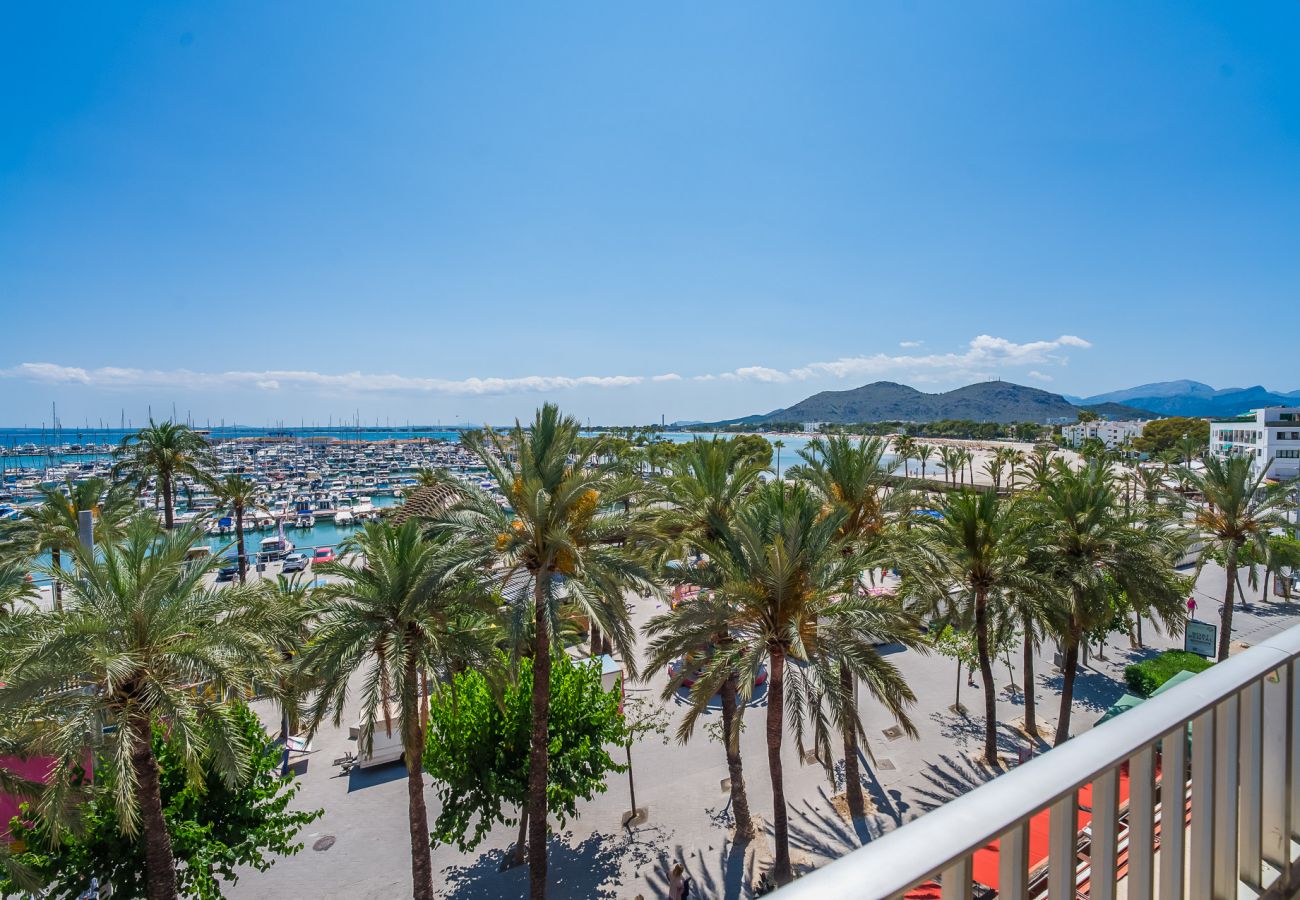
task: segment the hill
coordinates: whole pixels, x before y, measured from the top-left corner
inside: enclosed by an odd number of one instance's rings
[[[1146,409],[1165,415],[1201,417],[1226,417],[1244,414],[1251,409],[1264,406],[1293,405],[1300,401],[1300,391],[1288,393],[1275,392],[1258,385],[1246,388],[1216,389],[1204,383],[1188,380],[1178,380],[1143,385],[1084,398],[1081,404],[1121,403]]]
[[[828,422],[840,424],[882,421],[932,422],[947,419],[964,419],[983,422],[1048,422],[1056,420],[1074,421],[1080,409],[1059,395],[1035,388],[1002,381],[993,381],[968,385],[948,392],[928,394],[906,385],[890,382],[878,382],[843,391],[823,391],[789,407],[717,424],[760,424],[766,422]],[[1118,404],[1104,404],[1094,410],[1106,418],[1151,418],[1146,411]]]

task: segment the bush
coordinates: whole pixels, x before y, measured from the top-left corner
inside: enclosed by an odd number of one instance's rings
[[[1125,668],[1125,682],[1131,692],[1142,697],[1148,697],[1181,671],[1199,672],[1208,668],[1213,664],[1200,655],[1180,650],[1170,650],[1137,664],[1130,665]]]

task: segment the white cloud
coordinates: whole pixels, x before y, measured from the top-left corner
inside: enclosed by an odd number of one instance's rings
[[[205,390],[254,389],[268,391],[296,389],[354,393],[419,393],[455,396],[476,396],[558,391],[579,388],[618,388],[684,380],[678,372],[649,375],[620,375],[477,377],[454,380],[393,374],[347,373],[332,374],[301,370],[232,371],[209,373],[186,370],[157,370],[115,367],[89,369],[46,362],[28,362],[0,371],[0,376],[54,385],[77,385],[108,390],[157,387]],[[1067,348],[1089,349],[1090,342],[1069,334],[1054,339],[1021,343],[982,334],[971,340],[963,351],[937,354],[877,354],[814,362],[787,371],[755,364],[720,373],[702,373],[690,376],[692,380],[780,384],[822,378],[850,379],[891,375],[917,382],[985,378],[1008,369],[1034,366],[1025,375],[1045,381],[1052,380],[1037,367],[1066,365],[1067,359],[1062,352]],[[902,342],[905,347],[921,342]]]
[[[899,341],[899,347],[901,348],[910,349],[917,348],[923,345],[924,341],[914,340]]]

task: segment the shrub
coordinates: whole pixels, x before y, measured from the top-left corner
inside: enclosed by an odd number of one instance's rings
[[[1137,664],[1130,665],[1125,668],[1125,682],[1131,692],[1142,697],[1148,697],[1181,671],[1199,672],[1208,668],[1213,664],[1200,655],[1180,650],[1170,650]]]

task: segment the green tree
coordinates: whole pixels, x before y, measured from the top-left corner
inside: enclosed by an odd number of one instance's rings
[[[248,556],[246,552],[244,519],[247,512],[258,508],[261,491],[257,483],[239,474],[230,474],[220,479],[208,479],[209,486],[216,498],[220,508],[230,510],[234,519],[240,584],[246,583]]]
[[[1241,455],[1224,458],[1207,454],[1202,469],[1185,471],[1181,474],[1186,484],[1203,498],[1193,511],[1193,526],[1206,545],[1222,554],[1227,577],[1219,637],[1218,660],[1226,659],[1230,650],[1233,613],[1238,573],[1238,557],[1244,545],[1251,544],[1261,557],[1265,554],[1267,538],[1273,530],[1289,528],[1286,513],[1295,507],[1291,495],[1295,484],[1266,482],[1267,467],[1261,466],[1257,475],[1253,470],[1253,457]]]
[[[141,514],[129,524],[120,543],[102,545],[98,555],[80,546],[74,551],[79,577],[70,587],[62,611],[21,616],[21,626],[4,632],[0,668],[0,715],[59,724],[49,731],[47,753],[57,760],[51,771],[49,797],[66,793],[75,770],[105,728],[110,734],[103,752],[112,786],[111,798],[123,834],[141,838],[146,872],[145,895],[152,900],[177,897],[178,886],[173,846],[164,816],[159,766],[152,742],[154,726],[166,722],[189,771],[197,773],[199,760],[210,751],[213,769],[231,788],[248,779],[249,746],[226,698],[250,694],[257,678],[274,675],[279,663],[266,636],[278,626],[242,589],[215,590],[204,585],[217,561],[187,563],[186,556],[202,534],[191,526],[161,535],[153,517]]]
[[[941,510],[942,518],[923,517],[913,528],[905,562],[902,596],[929,612],[972,627],[976,642],[977,660],[983,682],[985,707],[985,761],[997,766],[997,689],[993,675],[994,646],[991,637],[995,617],[1002,614],[996,607],[1010,607],[1017,595],[1039,591],[1039,586],[1026,569],[1026,519],[1019,505],[988,492],[963,491],[946,495]]]
[[[393,700],[406,764],[413,892],[414,900],[431,900],[433,889],[428,820],[423,788],[424,715],[428,690],[448,681],[454,672],[469,666],[485,667],[495,658],[492,654],[492,632],[483,615],[483,597],[474,584],[458,572],[455,555],[444,540],[423,540],[418,523],[412,519],[397,527],[387,522],[369,522],[351,540],[351,548],[365,560],[361,567],[326,562],[317,571],[336,580],[315,589],[314,628],[298,662],[299,671],[320,685],[305,710],[309,733],[314,733],[328,717],[339,726],[354,676],[361,674],[359,753],[370,754],[377,722],[392,736],[394,724]]]
[[[1170,633],[1178,634],[1185,619],[1185,582],[1172,570],[1184,544],[1178,532],[1164,525],[1141,523],[1124,514],[1107,463],[1095,462],[1076,472],[1063,465],[1055,467],[1049,480],[1031,499],[1032,535],[1030,565],[1050,586],[1049,624],[1064,650],[1063,685],[1060,714],[1054,742],[1057,746],[1068,739],[1080,647],[1098,625],[1113,621],[1112,595],[1116,589],[1124,591],[1135,613],[1160,621]]]
[[[179,736],[168,736],[163,725],[154,725],[152,747],[158,761],[162,809],[175,857],[178,895],[206,900],[223,897],[222,882],[235,883],[242,866],[266,872],[281,857],[291,856],[303,848],[297,837],[301,829],[324,814],[322,810],[304,811],[289,809],[300,786],[278,774],[278,749],[249,708],[235,702],[229,716],[233,730],[241,736],[248,752],[248,776],[233,786],[224,782],[210,753],[200,758],[201,778],[195,778]],[[102,757],[96,767],[96,783],[81,785],[88,795],[81,805],[77,825],[56,830],[42,820],[19,816],[11,824],[11,835],[26,847],[15,860],[36,874],[48,897],[71,900],[83,895],[94,878],[121,896],[136,897],[146,894],[147,874],[145,849],[139,839],[124,835],[115,798],[113,760]],[[222,738],[206,724],[199,729],[209,746]],[[8,896],[19,886],[0,879],[0,895]]]
[[[432,527],[453,536],[477,562],[481,571],[502,585],[512,614],[506,619],[513,646],[534,659],[528,814],[530,895],[537,900],[545,896],[547,867],[547,788],[549,745],[549,672],[561,605],[575,605],[597,621],[634,677],[632,635],[623,592],[655,589],[645,567],[630,557],[623,546],[629,521],[621,506],[623,483],[614,469],[596,462],[602,454],[601,438],[578,447],[579,423],[546,403],[527,430],[518,422],[505,436],[490,431],[485,439],[468,443],[499,484],[514,513],[505,511],[485,492],[473,488]]]
[[[23,556],[0,558],[0,619],[14,615],[21,606],[33,607],[39,595],[33,582],[28,579],[29,559]]]
[[[659,562],[680,556],[683,561],[702,547],[722,537],[742,499],[758,485],[765,465],[734,441],[697,438],[684,446],[672,473],[652,483],[650,496],[653,519],[652,541],[659,549]],[[739,672],[731,672],[719,689],[723,730],[728,739],[723,742],[729,773],[731,801],[737,839],[745,840],[754,835],[738,739],[743,709],[739,702]],[[730,642],[727,610],[718,607],[711,593],[696,597],[689,609],[678,606],[665,616],[714,614],[717,627],[708,645],[724,647]],[[675,658],[697,655],[704,647],[697,645],[681,646],[669,637],[652,646],[649,671],[660,670]],[[664,569],[667,579],[683,584],[694,584],[695,568],[683,568]],[[694,717],[686,718],[678,740],[687,741],[693,732]],[[651,635],[672,631],[663,624],[651,628]]]
[[[424,766],[437,784],[441,810],[432,829],[436,842],[454,844],[461,852],[472,852],[496,823],[523,826],[528,798],[533,660],[519,659],[517,676],[503,684],[475,669],[456,674],[451,690],[442,693],[431,702]],[[622,745],[626,738],[617,691],[606,692],[602,689],[600,668],[594,661],[580,662],[561,652],[553,654],[550,677],[548,812],[562,825],[577,814],[577,804],[607,790],[606,774],[625,770],[609,754],[610,745]],[[525,841],[522,832],[515,846],[515,863],[522,863]],[[503,656],[495,667],[504,672],[511,662]]]
[[[1174,416],[1150,421],[1144,425],[1142,434],[1133,440],[1133,448],[1152,457],[1163,451],[1178,449],[1179,442],[1190,437],[1202,450],[1208,446],[1211,425],[1207,419]]]
[[[120,539],[126,523],[135,512],[135,503],[127,490],[109,484],[104,478],[93,477],[80,482],[69,480],[63,485],[38,487],[38,503],[24,508],[21,517],[8,523],[0,535],[0,541],[12,552],[27,555],[50,552],[51,567],[57,574],[52,575],[52,600],[57,609],[61,604],[63,587],[62,560],[65,554],[71,554],[80,544],[80,513],[91,510],[95,516],[95,536],[98,543],[110,543]]]
[[[808,724],[818,756],[830,767],[830,733],[858,717],[853,698],[841,690],[840,666],[844,666],[910,735],[916,733],[906,711],[916,698],[897,668],[875,648],[873,633],[905,634],[908,616],[897,606],[843,593],[863,567],[839,535],[844,513],[838,509],[825,510],[820,499],[801,484],[773,483],[757,489],[739,509],[720,541],[709,544],[710,565],[699,570],[703,586],[731,609],[730,645],[717,650],[690,691],[691,713],[697,715],[733,669],[741,672],[742,696],[748,696],[763,664],[769,668],[766,732],[768,762],[773,791],[775,852],[772,876],[779,884],[792,878],[781,750],[788,716],[801,752]],[[674,621],[676,639],[683,645],[704,646],[718,627],[712,615]]]
[[[880,437],[867,437],[856,441],[841,435],[812,440],[801,453],[804,464],[791,470],[793,478],[809,485],[827,506],[839,509],[843,514],[838,534],[847,552],[857,554],[863,568],[874,568],[887,564],[900,536],[899,522],[912,504],[906,491],[888,491],[890,471],[886,459],[887,445]],[[859,772],[859,735],[856,718],[849,718],[844,721],[843,740],[847,804],[852,816],[862,816],[866,811]],[[901,640],[906,644],[917,628],[917,623],[905,622],[907,634],[876,634],[879,642]],[[840,666],[841,690],[851,695],[855,690],[851,670]],[[923,466],[931,448],[924,444],[917,452]],[[855,592],[858,586],[856,578],[845,586],[846,593]]]
[[[167,421],[156,423],[151,419],[148,427],[124,438],[114,453],[114,470],[117,476],[141,490],[151,482],[155,484],[163,504],[165,527],[170,530],[174,525],[174,510],[178,480],[184,477],[201,479],[212,462],[208,441],[188,426]]]

